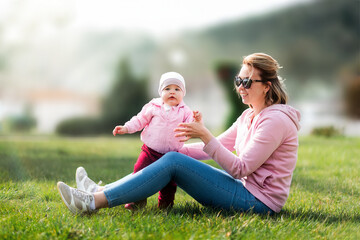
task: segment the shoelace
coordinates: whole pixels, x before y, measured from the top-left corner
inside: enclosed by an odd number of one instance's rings
[[[88,194],[77,189],[71,188],[72,194],[79,198],[81,200],[85,202],[85,204],[90,204],[90,203],[93,198],[94,197],[90,194]]]

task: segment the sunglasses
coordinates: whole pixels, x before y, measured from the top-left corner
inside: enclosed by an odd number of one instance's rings
[[[234,81],[236,86],[238,87],[242,84],[245,89],[249,89],[251,86],[253,81],[254,82],[268,82],[264,80],[253,80],[249,78],[246,78],[242,79],[238,76],[235,76],[235,77]]]

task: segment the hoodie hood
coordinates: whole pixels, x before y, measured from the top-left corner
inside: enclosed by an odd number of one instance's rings
[[[300,112],[296,109],[288,105],[284,104],[275,104],[268,107],[263,110],[264,113],[270,111],[279,111],[287,115],[292,121],[295,125],[298,131],[299,131],[301,127],[300,122],[301,116]]]

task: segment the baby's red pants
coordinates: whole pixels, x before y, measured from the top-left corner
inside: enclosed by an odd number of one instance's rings
[[[160,158],[164,155],[148,147],[144,144],[141,148],[142,150],[139,156],[137,161],[134,166],[134,173],[137,172],[151,164]],[[163,208],[172,207],[174,203],[175,194],[177,186],[177,185],[174,181],[170,181],[164,188],[159,191],[158,204],[159,208]]]

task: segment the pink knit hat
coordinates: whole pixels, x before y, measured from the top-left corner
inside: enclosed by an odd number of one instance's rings
[[[168,72],[163,74],[162,75],[160,79],[159,87],[158,91],[160,96],[163,89],[167,86],[174,84],[180,87],[180,88],[183,92],[185,97],[186,92],[185,83],[183,76],[176,72]]]

